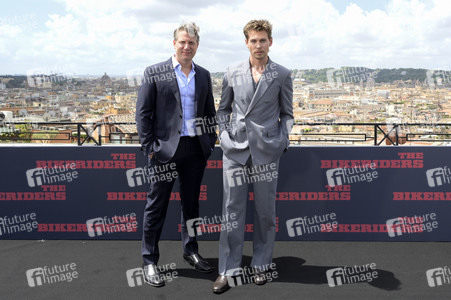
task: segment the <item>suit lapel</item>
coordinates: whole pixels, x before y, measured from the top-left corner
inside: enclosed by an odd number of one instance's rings
[[[254,89],[253,87],[251,73],[249,61],[245,61],[242,65],[240,65],[234,70],[229,70],[230,74],[233,74],[233,78],[230,78],[231,82],[228,83],[234,86],[239,87],[243,90],[239,100],[237,98],[237,104],[243,112],[246,112],[248,108],[254,94]]]
[[[203,112],[202,109],[204,106],[205,105],[199,101],[201,101],[200,96],[201,88],[201,83],[203,82],[201,72],[200,74],[200,70],[194,63],[195,69],[195,77],[194,75],[195,81],[195,99],[194,97],[195,112],[197,113],[196,117],[198,117],[203,116]]]
[[[270,71],[268,67],[266,67],[266,68],[262,75],[260,79],[256,90],[253,96],[250,104],[246,112],[246,116],[262,98],[264,94],[270,85],[274,82],[274,78],[270,81],[265,80],[265,78],[269,78],[265,75]],[[267,66],[271,64],[272,63],[270,59],[269,58]]]
[[[180,93],[176,76],[174,68],[172,64],[172,58],[171,58],[167,61],[168,67],[168,71],[173,79],[174,80],[168,81],[167,81],[173,93],[173,94],[180,106],[180,108],[182,108],[181,99]]]

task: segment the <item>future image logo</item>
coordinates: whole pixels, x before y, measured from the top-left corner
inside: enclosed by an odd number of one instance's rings
[[[141,286],[144,282],[144,276],[143,269],[141,268],[133,268],[135,269],[130,269],[126,271],[126,276],[129,287]]]
[[[451,284],[451,273],[450,269],[446,266],[445,267],[441,267],[427,270],[426,273],[427,280],[429,287],[434,287],[441,286],[445,284]]]
[[[36,213],[31,213],[29,214],[19,215],[15,215],[11,217],[5,216],[0,218],[0,236],[4,235],[17,233],[22,232],[30,232],[38,228],[38,223],[36,219]]]
[[[55,265],[51,267],[46,266],[27,270],[26,273],[27,280],[30,287],[34,287],[41,286],[45,284],[51,284],[60,282],[65,281],[70,282],[74,279],[78,278],[78,273],[76,270],[76,263],[70,263],[63,265]]]
[[[438,221],[436,221],[437,213],[429,213],[418,216],[416,215],[412,217],[401,217],[390,219],[386,221],[387,232],[390,237],[396,237],[405,234],[417,233],[430,232],[434,229],[438,229]]]
[[[426,81],[430,88],[439,88],[443,86],[448,85],[451,83],[451,71],[437,70],[433,70],[431,69],[426,72]]]
[[[229,270],[228,273],[231,274],[227,276],[228,285],[232,287],[240,286],[246,284],[255,283],[255,277],[257,269],[252,267],[250,268],[245,266],[244,268],[237,268]],[[271,263],[258,268],[258,271],[263,272],[265,276],[267,281],[270,282],[277,278],[278,278],[278,272],[274,270],[276,270],[276,263]]]
[[[332,287],[340,286],[345,284],[349,284],[363,282],[371,282],[378,277],[378,273],[376,270],[376,264],[374,263],[359,266],[347,267],[348,266],[330,269],[326,272],[327,281],[329,286]]]
[[[287,231],[289,236],[292,237],[300,236],[304,234],[310,234],[320,232],[331,232],[333,229],[338,227],[338,223],[336,220],[336,213],[329,213],[331,214],[319,215],[321,216],[315,215],[312,217],[307,216],[298,218],[290,219],[286,221]]]
[[[377,76],[379,71],[373,71],[365,67],[350,67],[348,68],[330,69],[326,71],[326,75],[329,86],[333,88],[341,88],[344,83],[354,83],[366,82],[367,84],[374,81]]]
[[[144,276],[145,268],[136,268],[127,270],[126,273],[127,282],[129,287],[136,287],[141,286],[145,283]],[[169,264],[161,265],[157,266],[158,274],[152,276],[157,276],[166,282],[170,282],[174,279],[178,278],[178,271],[176,271],[176,263],[171,263]]]
[[[450,169],[446,166],[445,167],[441,167],[427,170],[426,173],[427,180],[429,187],[436,187],[441,186],[445,184],[451,184],[451,173]]]
[[[71,182],[78,177],[78,173],[76,170],[76,163],[72,163],[66,165],[49,168],[46,167],[42,168],[36,168],[27,170],[26,173],[27,180],[29,187],[34,187],[41,186],[45,184],[52,184],[62,182]]]
[[[227,176],[228,182],[230,187],[235,187],[257,182],[261,182],[266,181],[270,182],[278,178],[277,163],[270,163],[270,164],[247,167],[249,166],[234,168],[226,171],[225,174]]]
[[[129,87],[138,87],[142,85],[143,77],[143,70],[140,68],[135,68],[126,71],[126,76]]]
[[[212,217],[196,218],[190,219],[186,221],[187,228],[188,234],[191,237],[200,236],[205,233],[214,233],[218,232],[225,231],[229,232],[238,227],[238,223],[236,220],[236,213],[231,213],[230,215],[220,216],[216,215]]]
[[[122,232],[136,232],[137,228],[137,221],[135,213],[125,214],[127,215],[118,216],[114,216],[110,218],[105,216],[104,218],[95,218],[87,220],[86,223],[88,231],[88,236],[93,237],[100,236],[104,234],[108,234]]]
[[[347,168],[348,167],[330,169],[326,171],[327,184],[331,187],[345,185],[360,182],[371,182],[378,178],[378,172],[375,170],[377,169],[374,163],[372,163],[369,165]]]
[[[169,182],[174,181],[178,177],[178,173],[176,169],[176,163],[172,162],[167,164],[158,165],[154,165],[150,167],[146,166],[144,168],[140,168],[130,169],[126,171],[126,176],[129,187],[136,187],[156,182],[161,182],[165,181]]]
[[[189,136],[193,137],[194,136],[199,136],[205,134],[211,134],[216,132],[217,117],[213,117],[209,117],[199,118],[190,119],[186,120],[186,128]]]

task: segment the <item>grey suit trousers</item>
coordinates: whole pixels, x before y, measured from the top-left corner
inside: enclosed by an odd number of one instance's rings
[[[231,217],[231,213],[236,215],[237,227],[229,231],[225,230],[221,231],[219,246],[219,275],[232,275],[234,269],[241,267],[245,228],[249,184],[253,184],[254,192],[254,199],[253,254],[251,266],[264,269],[268,267],[272,262],[272,257],[276,232],[276,221],[275,206],[277,182],[277,175],[279,164],[279,159],[272,163],[258,166],[253,166],[250,159],[245,166],[230,159],[224,153],[223,158],[223,181],[224,189],[223,212],[223,217]]]

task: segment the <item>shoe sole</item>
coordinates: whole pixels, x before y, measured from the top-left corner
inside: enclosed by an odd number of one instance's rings
[[[214,289],[213,292],[215,294],[221,294],[229,290],[230,288],[230,286],[226,286],[228,287],[224,287],[223,289],[215,291]]]
[[[148,282],[149,281],[144,280],[145,283],[154,287],[160,287],[165,286],[165,283],[164,282],[160,284],[156,284]]]

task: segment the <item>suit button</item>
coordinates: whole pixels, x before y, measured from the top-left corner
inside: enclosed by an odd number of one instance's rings
[[[178,133],[181,134],[181,131],[179,129]]]
[[[178,116],[182,119],[182,115]]]

